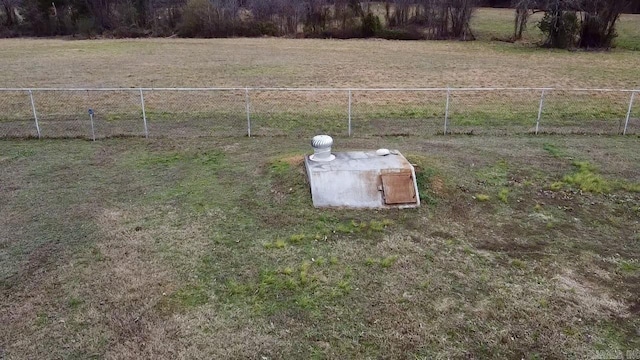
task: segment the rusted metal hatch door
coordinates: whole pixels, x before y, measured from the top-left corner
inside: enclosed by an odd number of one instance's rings
[[[413,178],[411,172],[403,172],[401,173],[390,173],[382,174],[381,177],[385,204],[389,205],[398,204],[413,204],[417,202]]]

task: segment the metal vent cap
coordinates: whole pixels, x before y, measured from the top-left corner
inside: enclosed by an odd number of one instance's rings
[[[311,141],[311,145],[314,150],[314,154],[310,156],[310,160],[315,161],[330,161],[335,159],[335,156],[331,152],[331,148],[333,144],[333,140],[331,136],[327,135],[318,135],[313,137]]]

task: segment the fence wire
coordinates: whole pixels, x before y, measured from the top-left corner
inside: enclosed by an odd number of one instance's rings
[[[6,91],[0,92],[0,137],[4,138],[11,137],[37,137],[38,133],[31,105],[30,95],[28,91],[23,90],[21,91]]]
[[[447,90],[439,90],[429,91],[379,90],[369,90],[367,91],[352,91],[352,130],[354,135],[408,135],[435,134],[443,132],[443,122],[445,118]]]
[[[154,137],[190,137],[213,136],[242,136],[247,134],[245,95],[245,90],[188,91],[172,90],[153,90],[149,91],[142,91],[144,98],[146,118],[149,136]]]
[[[291,91],[269,90],[255,90],[250,92],[250,116],[252,135],[261,136],[308,136],[320,133],[327,133],[339,135],[348,135],[348,94],[344,91]]]
[[[120,136],[161,137],[311,136],[320,133],[349,136],[461,134],[491,134],[495,135],[548,133],[553,134],[640,134],[640,91],[599,89],[486,88],[360,89],[211,88],[203,89],[121,89],[0,89],[0,138],[40,137],[97,139]]]
[[[625,134],[640,134],[640,92],[636,92],[631,95],[630,106],[628,110],[628,118],[625,125],[626,126],[626,130]]]
[[[557,134],[577,133],[582,134],[622,134],[624,127],[630,94],[621,92],[573,91],[550,91],[545,96],[541,125],[541,132]]]
[[[450,103],[448,132],[456,134],[508,134],[535,133],[541,92],[530,90],[515,89],[517,90],[504,90],[482,91],[475,90],[465,91],[452,91],[450,97]]]

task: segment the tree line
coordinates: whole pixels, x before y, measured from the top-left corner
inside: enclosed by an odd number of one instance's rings
[[[479,0],[479,6],[483,7],[506,8],[511,8],[515,5],[513,0]],[[634,14],[640,13],[640,1],[632,1],[630,7],[626,11],[629,13],[636,13]]]
[[[191,37],[233,37],[270,36],[352,38],[365,37],[378,37],[390,39],[449,39],[474,40],[474,35],[469,25],[474,9],[480,5],[503,6],[507,0],[401,0],[372,1],[350,0],[0,0],[0,36],[77,36],[88,37],[99,35],[118,37],[174,36]],[[513,41],[520,39],[531,14],[542,10],[545,14],[539,25],[546,38],[544,45],[556,47],[609,47],[615,35],[615,24],[622,12],[640,8],[640,0],[508,0],[515,13]]]
[[[118,37],[157,36],[177,35],[187,37],[275,36],[334,37],[343,38],[376,36],[403,39],[441,39],[464,38],[470,34],[469,23],[476,0],[394,0],[379,2],[351,0],[0,0],[0,34],[6,36],[54,36],[79,34],[86,36],[105,34]]]

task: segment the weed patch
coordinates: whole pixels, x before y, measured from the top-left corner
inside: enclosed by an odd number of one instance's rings
[[[289,237],[289,240],[291,244],[299,244],[303,242],[305,240],[306,236],[305,234],[294,234]]]
[[[550,143],[544,143],[543,145],[543,149],[549,153],[549,154],[555,158],[560,158],[564,156],[564,152],[554,145]]]
[[[296,266],[288,266],[278,270],[262,269],[255,280],[242,283],[235,281],[228,281],[225,287],[225,295],[228,301],[235,302],[242,302],[258,313],[273,314],[280,311],[289,312],[293,310],[312,312],[323,306],[327,306],[341,297],[350,293],[352,288],[350,281],[350,273],[347,268],[334,269],[330,270],[323,266],[327,262],[321,257],[312,261],[304,261]]]
[[[502,202],[506,204],[508,203],[508,199],[509,189],[505,188],[502,188],[498,194],[498,199]]]
[[[620,261],[618,266],[619,266],[620,271],[627,273],[632,273],[639,272],[640,270],[640,264],[636,260],[635,262],[629,261]]]
[[[556,182],[553,182],[549,187],[550,190],[554,191],[558,191],[562,189],[565,185],[565,183],[560,181]]]
[[[397,262],[398,257],[397,255],[394,255],[383,258],[380,262],[380,266],[383,268],[388,268],[395,264],[396,260]]]
[[[553,191],[558,191],[567,186],[572,186],[584,192],[599,194],[608,194],[612,192],[621,190],[633,193],[640,192],[640,183],[637,183],[624,180],[610,180],[601,175],[596,167],[587,161],[574,161],[572,164],[576,170],[571,174],[564,176],[562,181],[553,182],[548,188]]]
[[[446,191],[446,186],[440,175],[436,168],[431,165],[428,158],[422,155],[408,154],[406,157],[409,162],[413,164],[416,175],[416,182],[420,199],[424,203],[431,205],[436,205],[438,197],[443,196]]]
[[[268,242],[264,244],[264,247],[267,249],[281,249],[285,248],[287,244],[284,240],[280,239],[277,239],[272,242]]]
[[[367,258],[364,263],[367,266],[372,266],[377,265],[381,267],[379,268],[388,268],[394,265],[398,259],[398,255],[391,255],[386,257],[378,258]]]
[[[599,174],[597,172],[596,168],[588,162],[584,161],[577,161],[572,164],[578,169],[574,174],[566,175],[563,179],[567,184],[577,186],[580,190],[600,194],[605,194],[610,192],[613,188],[612,184]]]
[[[196,284],[188,284],[182,288],[162,298],[156,306],[161,313],[170,314],[183,312],[189,309],[204,305],[208,302],[209,297],[204,287]]]
[[[493,165],[482,169],[477,171],[476,175],[482,184],[492,187],[504,186],[507,185],[508,175],[508,163],[504,160],[500,160]]]

